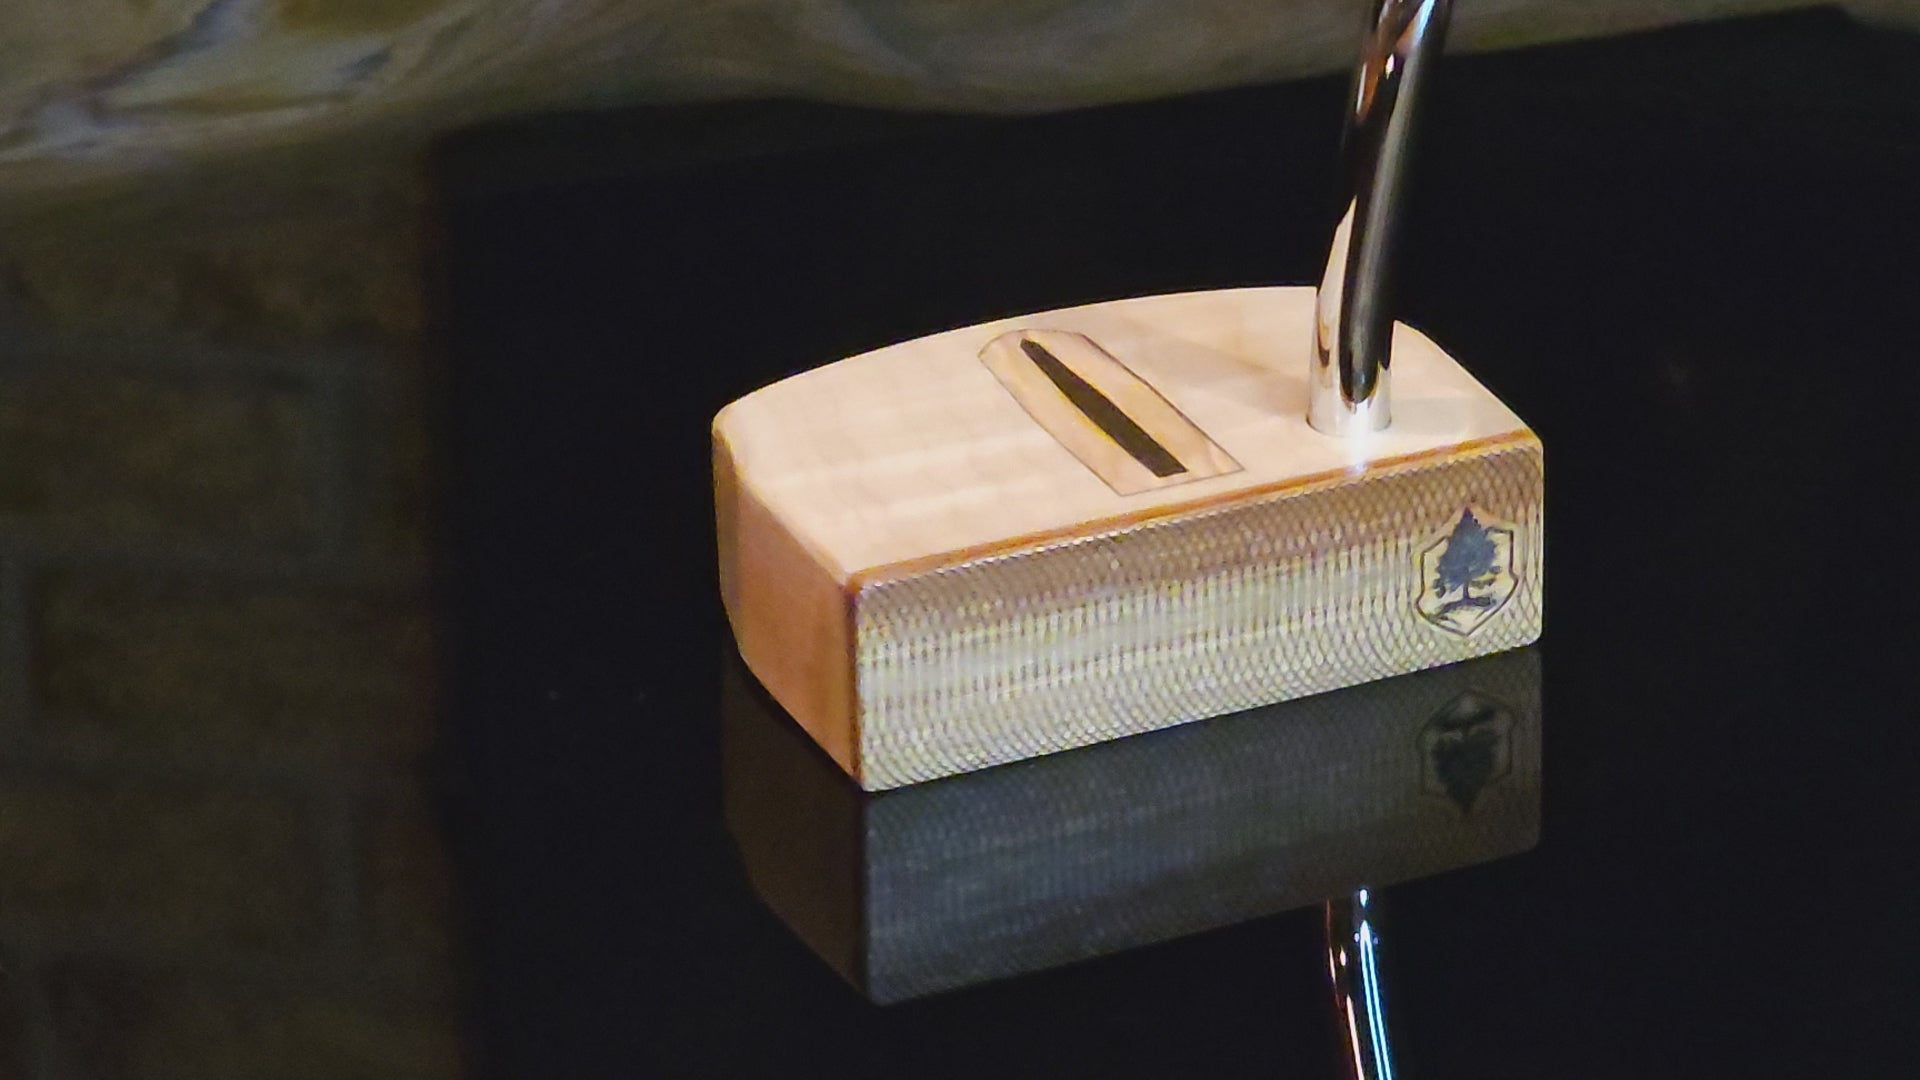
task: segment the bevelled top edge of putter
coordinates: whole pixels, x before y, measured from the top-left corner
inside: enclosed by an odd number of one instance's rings
[[[1378,463],[1528,431],[1524,423],[1426,336],[1404,325],[1395,327],[1398,420],[1385,430],[1345,439],[1327,438],[1306,426],[1307,357],[1315,308],[1312,288],[1281,286],[1207,291],[1120,300],[1001,319],[885,347],[787,378],[736,400],[715,417],[714,432],[759,498],[807,547],[828,558],[841,582],[941,553],[977,552],[1171,514],[1253,489],[1329,475],[1359,476]],[[1085,335],[1241,467],[1176,484],[1122,494],[1033,416],[980,356],[993,340],[1022,329]]]

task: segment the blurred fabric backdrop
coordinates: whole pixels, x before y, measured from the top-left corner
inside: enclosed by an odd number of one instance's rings
[[[1357,0],[999,0],[958,4],[937,0],[17,0],[0,11],[0,189],[57,184],[91,174],[151,168],[210,151],[377,125],[417,133],[505,112],[579,105],[774,96],[944,110],[1020,111],[1138,99],[1327,72],[1347,64],[1366,5]],[[1495,49],[1801,6],[1793,0],[1470,0],[1457,4],[1450,42],[1461,50]],[[1920,19],[1916,0],[1856,0],[1849,8],[1869,18]]]
[[[781,96],[936,110],[1036,110],[1131,100],[1333,71],[1348,61],[1365,4],[1352,0],[1004,0],[958,4],[935,0],[17,0],[0,13],[0,189],[65,183],[75,177],[150,167],[227,148],[380,125],[430,130],[495,113],[584,104]],[[1468,0],[1454,7],[1452,45],[1463,50],[1486,50],[1800,6],[1793,0]],[[1887,20],[1920,18],[1915,0],[1856,0],[1854,12]]]

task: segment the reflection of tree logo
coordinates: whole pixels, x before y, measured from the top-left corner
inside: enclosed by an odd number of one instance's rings
[[[1511,568],[1513,529],[1484,521],[1490,520],[1470,507],[1463,511],[1449,533],[1423,550],[1420,559],[1423,584],[1417,607],[1421,615],[1437,627],[1464,636],[1475,631],[1506,603],[1518,585]]]
[[[1511,771],[1511,740],[1515,714],[1507,706],[1469,690],[1430,719],[1419,735],[1423,756],[1422,787],[1430,794],[1445,796],[1467,815],[1481,793]]]

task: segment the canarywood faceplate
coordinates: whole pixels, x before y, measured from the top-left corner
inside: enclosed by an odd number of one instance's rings
[[[1420,333],[1396,327],[1391,429],[1352,441],[1320,435],[1304,421],[1313,289],[1274,287],[1139,298],[1006,319],[901,343],[790,378],[731,403],[714,421],[722,589],[743,657],[772,694],[865,787],[895,786],[1510,648],[1539,636],[1541,447],[1522,421]]]

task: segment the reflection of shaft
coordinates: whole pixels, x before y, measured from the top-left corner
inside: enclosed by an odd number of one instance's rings
[[[1380,918],[1378,893],[1364,887],[1349,895],[1330,900],[1325,904],[1328,963],[1337,1022],[1341,1026],[1350,1066],[1346,1074],[1357,1080],[1391,1080],[1394,1074],[1389,1045],[1380,964]]]
[[[1426,70],[1440,49],[1452,0],[1378,0],[1357,72],[1343,142],[1343,213],[1334,235],[1317,297],[1313,369],[1310,375],[1309,422],[1326,434],[1345,435],[1386,428],[1390,420],[1388,388],[1392,318],[1387,291],[1394,234],[1410,133]]]

